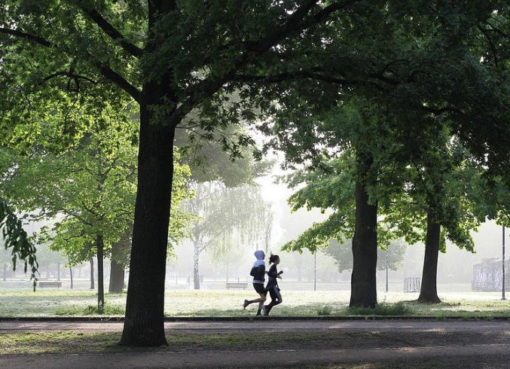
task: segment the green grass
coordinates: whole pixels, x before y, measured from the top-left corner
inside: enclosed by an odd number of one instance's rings
[[[322,348],[326,345],[336,344],[341,345],[349,344],[349,341],[356,340],[354,344],[359,345],[363,339],[374,336],[373,334],[363,332],[354,338],[349,334],[297,332],[272,334],[256,332],[242,333],[174,333],[167,336],[168,346],[152,348],[129,348],[118,345],[121,333],[100,332],[52,331],[44,331],[35,333],[0,333],[0,354],[77,353],[140,351],[228,350],[259,349],[272,349],[276,346],[282,348],[300,347],[305,344],[307,348]]]
[[[442,318],[454,316],[465,318],[483,318],[510,317],[510,301],[501,301],[497,293],[469,293],[458,294],[450,293],[440,296],[444,302],[440,304],[420,304],[415,301],[417,294],[392,293],[380,294],[379,303],[377,309],[348,309],[349,291],[287,291],[283,290],[283,303],[273,309],[271,315],[276,316],[300,316],[315,317],[319,316],[380,315],[432,316]],[[81,316],[97,316],[97,297],[94,291],[86,290],[38,290],[34,293],[30,290],[9,290],[0,288],[0,317]],[[210,290],[199,291],[185,290],[175,290],[166,292],[165,312],[168,317],[249,317],[254,315],[256,307],[252,305],[244,311],[241,306],[243,299],[256,297],[252,290],[240,291]],[[126,294],[106,294],[106,315],[123,316]]]
[[[347,308],[347,312],[351,315],[365,315],[388,316],[398,316],[413,315],[413,309],[407,304],[403,302],[398,302],[393,304],[386,303],[382,303],[378,304],[375,308],[357,308],[353,307]]]
[[[79,306],[70,306],[58,308],[55,309],[55,315],[60,316],[89,316],[100,315],[97,305],[89,305],[85,307]],[[106,304],[104,307],[103,314],[110,316],[123,316],[125,312],[124,306],[120,305],[116,305]]]

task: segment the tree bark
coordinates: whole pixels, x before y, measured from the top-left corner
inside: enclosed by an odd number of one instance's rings
[[[94,261],[92,257],[90,259],[90,289],[95,289],[94,276]]]
[[[200,287],[199,264],[200,250],[200,245],[197,243],[194,244],[193,265],[193,277],[194,289],[199,291]]]
[[[437,294],[437,275],[438,259],[440,243],[440,224],[435,220],[433,212],[429,210],[427,216],[427,230],[425,244],[425,254],[422,275],[422,280],[419,298],[418,301],[422,303],[440,303],[441,301]]]
[[[73,271],[71,266],[69,267],[70,277],[70,288],[73,289]]]
[[[104,314],[104,307],[105,303],[104,298],[104,270],[103,266],[104,256],[104,240],[102,235],[97,235],[96,238],[97,257],[98,285],[98,310],[100,314]]]
[[[158,346],[167,344],[164,332],[164,300],[168,233],[173,173],[173,142],[175,130],[175,126],[167,122],[163,124],[152,118],[153,109],[147,105],[142,105],[140,118],[141,124],[138,163],[138,183],[132,243],[126,312],[123,334],[120,343],[124,345],[141,346]],[[144,86],[146,91],[155,93],[156,86]]]
[[[355,217],[355,233],[352,241],[353,263],[353,267],[351,279],[351,290],[350,307],[369,307],[374,308],[377,303],[376,276],[377,256],[377,205],[369,204],[369,197],[366,188],[366,177],[372,163],[372,159],[368,155],[358,154],[358,176],[355,188],[355,200],[356,204]]]
[[[111,257],[110,279],[109,282],[109,293],[122,293],[124,288],[125,264],[121,261],[124,260],[122,256],[124,252],[125,242],[129,243],[129,236],[126,238],[122,237],[119,241],[112,244]]]
[[[109,288],[109,293],[122,293],[124,288],[124,283],[125,271],[124,266],[118,263],[113,259],[111,261],[110,277]]]

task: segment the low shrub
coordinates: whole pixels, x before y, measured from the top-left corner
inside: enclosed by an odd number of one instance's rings
[[[83,315],[88,316],[86,315],[124,315],[125,311],[124,307],[120,305],[112,305],[106,304],[104,308],[103,314],[101,314],[97,306],[95,305],[89,305],[85,307],[78,306],[62,307],[55,310],[55,314],[61,316],[78,315],[82,316]]]
[[[333,310],[331,306],[327,305],[326,305],[321,308],[317,310],[317,314],[320,316],[324,316],[331,315],[332,311]]]

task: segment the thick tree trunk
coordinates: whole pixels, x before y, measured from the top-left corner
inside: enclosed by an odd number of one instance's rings
[[[103,266],[104,256],[104,241],[102,235],[97,235],[96,238],[97,257],[98,285],[98,310],[100,314],[104,313],[104,307],[105,303],[104,298],[104,270]]]
[[[122,293],[124,288],[125,266],[120,260],[124,260],[122,256],[124,252],[125,243],[129,241],[129,237],[119,239],[119,241],[112,244],[111,257],[110,279],[109,284],[109,293]]]
[[[125,321],[121,344],[139,346],[156,346],[167,344],[164,332],[164,300],[167,246],[173,172],[173,143],[175,128],[168,122],[158,124],[157,119],[150,119],[153,113],[149,107],[142,105],[141,110],[140,146],[138,160],[138,188],[135,209],[135,214],[129,276]],[[151,93],[150,86],[143,89]]]
[[[435,221],[432,211],[429,211],[427,215],[427,231],[425,245],[425,254],[423,267],[421,289],[418,301],[422,303],[440,303],[441,301],[437,294],[437,275],[438,259],[440,243],[440,224]]]
[[[365,185],[366,174],[370,167],[371,163],[371,158],[358,154],[358,177],[355,190],[355,200],[356,204],[355,219],[355,233],[352,241],[353,263],[353,267],[351,279],[351,290],[350,307],[375,307],[377,303],[376,278],[377,254],[377,205],[373,205],[369,204],[369,197]]]
[[[193,281],[195,291],[200,289],[199,265],[200,249],[200,245],[198,244],[194,244],[193,265]]]
[[[124,288],[124,283],[125,271],[124,266],[118,263],[113,259],[111,261],[110,277],[109,288],[109,293],[122,293]]]
[[[90,259],[90,289],[95,289],[94,276],[95,272],[94,271],[94,261],[92,257]]]

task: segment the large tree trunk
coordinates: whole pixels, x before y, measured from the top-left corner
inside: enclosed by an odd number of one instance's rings
[[[104,298],[104,270],[103,266],[104,256],[104,241],[102,235],[97,235],[96,238],[97,257],[98,283],[98,310],[100,314],[104,313],[104,307],[105,303]]]
[[[129,243],[129,237],[122,237],[119,241],[112,244],[111,257],[110,279],[109,284],[109,293],[122,293],[124,288],[125,264],[121,261],[123,260],[124,248],[127,246],[125,242]]]
[[[109,286],[109,293],[122,293],[124,288],[124,283],[125,271],[124,266],[118,263],[113,259],[111,261],[110,277]]]
[[[194,244],[193,265],[193,277],[194,289],[199,291],[200,287],[199,266],[200,249],[200,245],[197,243]]]
[[[94,271],[94,261],[92,257],[90,259],[90,289],[95,289],[94,276],[95,272]]]
[[[139,346],[158,346],[167,344],[164,331],[164,298],[168,233],[173,173],[173,143],[175,128],[168,122],[158,124],[158,120],[151,116],[155,113],[162,113],[152,111],[152,107],[142,104],[141,109],[140,146],[138,160],[138,185],[136,202],[128,287],[124,328],[120,344]],[[144,90],[149,95],[156,92],[157,87],[145,86]],[[160,91],[159,96],[165,96]]]
[[[353,263],[353,267],[351,279],[351,290],[350,307],[375,307],[377,303],[376,278],[377,252],[377,205],[373,205],[369,204],[369,198],[366,188],[366,175],[371,165],[372,161],[370,157],[358,153],[358,173],[355,191],[355,200],[356,204],[355,219],[355,233],[352,241]]]
[[[429,211],[427,215],[427,231],[425,245],[425,254],[423,267],[421,289],[418,301],[422,303],[440,303],[441,301],[437,294],[437,275],[438,259],[440,243],[440,225],[434,218],[433,212]]]

